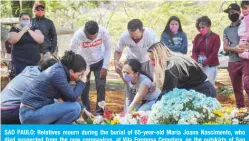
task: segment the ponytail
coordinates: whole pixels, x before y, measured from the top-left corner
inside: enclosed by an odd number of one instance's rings
[[[76,54],[72,51],[66,51],[64,55],[61,60],[61,63],[69,69],[71,69],[75,72],[80,72],[86,69],[86,64],[87,66],[86,62],[83,57],[78,54]]]

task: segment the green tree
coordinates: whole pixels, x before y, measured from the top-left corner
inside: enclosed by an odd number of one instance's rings
[[[4,18],[11,17],[12,13],[10,2],[11,1],[0,1],[1,2],[0,6],[1,12],[1,18]]]

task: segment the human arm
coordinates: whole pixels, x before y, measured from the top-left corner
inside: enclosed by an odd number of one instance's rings
[[[100,71],[100,78],[105,78],[107,74],[107,70],[110,62],[111,52],[111,39],[109,34],[107,30],[105,29],[104,28],[103,35],[103,44],[105,49],[104,52],[104,56],[103,65]]]
[[[237,45],[236,47],[229,47],[229,43],[228,34],[226,30],[226,28],[223,33],[223,47],[224,51],[228,52],[232,52],[241,53],[245,51],[246,50],[241,48]]]
[[[102,68],[108,69],[109,63],[110,63],[111,53],[111,47],[112,43],[111,42],[111,38],[107,30],[105,29],[103,33],[103,44],[105,49],[104,54],[104,60]]]
[[[132,110],[133,110],[140,104],[141,104],[142,101],[145,97],[146,99],[146,97],[149,92],[149,87],[150,87],[152,83],[150,79],[146,77],[141,80],[143,81],[137,82],[139,83],[135,85],[138,85],[137,91],[127,110],[127,112],[132,112]]]
[[[121,74],[122,68],[123,65],[120,63],[120,59],[122,55],[122,53],[126,45],[125,44],[123,40],[123,39],[122,35],[121,38],[119,40],[115,49],[114,57],[114,61],[115,69],[118,74]]]
[[[75,102],[79,96],[80,96],[82,92],[85,87],[85,83],[80,80],[77,80],[76,83],[75,87],[73,88],[67,80],[67,76],[66,76],[65,72],[59,72],[59,71],[54,73],[52,79],[51,77],[52,84],[54,87],[60,91],[64,101],[70,101]]]
[[[244,44],[246,45],[239,45],[239,48],[248,49],[249,49],[249,44]]]
[[[194,40],[193,42],[192,55],[191,57],[197,62],[198,62],[198,58],[197,49],[197,45],[198,35],[197,35]]]
[[[53,22],[51,21],[50,25],[49,40],[51,41],[51,45],[49,50],[50,50],[51,53],[54,53],[56,51],[57,45],[57,35],[55,26]]]
[[[165,77],[163,85],[161,92],[161,93],[158,98],[159,100],[164,94],[168,93],[168,92],[173,90],[173,89],[178,87],[178,82],[179,72],[176,67],[177,66],[174,66],[170,69],[165,71]]]
[[[238,45],[235,47],[230,47],[228,46],[229,42],[229,41],[225,39],[224,41],[223,39],[223,45],[224,51],[228,52],[232,52],[241,53],[245,51],[247,50],[245,49],[239,45]]]
[[[7,39],[10,44],[16,44],[21,38],[24,34],[25,33],[26,33],[29,28],[24,29],[19,32],[18,31],[16,27],[12,27],[8,35],[8,38]]]
[[[77,51],[79,48],[80,44],[80,40],[78,36],[79,36],[78,33],[79,35],[79,31],[76,31],[73,36],[72,38],[68,49],[74,52],[75,53],[77,53]]]
[[[42,44],[44,41],[44,36],[40,30],[31,31],[33,30],[28,30],[28,32],[30,35],[35,41],[36,42],[39,44]]]
[[[133,100],[129,106],[127,110],[128,113],[132,112],[136,107],[138,105],[142,102],[143,98],[145,97],[148,92],[149,88],[148,86],[144,85],[145,86],[141,86],[135,96]]]

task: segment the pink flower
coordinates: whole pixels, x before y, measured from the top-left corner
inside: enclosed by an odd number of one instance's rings
[[[103,117],[107,119],[108,119],[112,120],[113,116],[113,112],[109,111],[106,110],[104,113]]]
[[[121,112],[121,117],[125,117],[126,112],[124,111]]]
[[[148,116],[142,116],[140,119],[140,124],[147,124],[148,118]]]

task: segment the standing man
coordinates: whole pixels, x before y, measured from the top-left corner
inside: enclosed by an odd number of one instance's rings
[[[98,106],[98,102],[103,101],[105,101],[105,90],[106,80],[107,70],[108,68],[111,55],[111,40],[108,31],[103,27],[97,24],[97,22],[91,20],[85,23],[85,26],[76,31],[71,41],[70,48],[70,50],[74,51],[76,53],[80,54],[86,61],[89,66],[90,64],[90,72],[87,77],[87,80],[86,87],[83,92],[81,96],[82,101],[87,108],[87,110],[90,110],[89,89],[90,89],[90,78],[91,72],[94,72],[95,77],[95,81],[97,93],[96,114],[98,115],[102,115],[104,111]],[[104,53],[101,48],[102,44],[104,47]]]
[[[34,26],[38,28],[43,33],[44,37],[45,37],[44,42],[40,47],[41,59],[40,59],[41,61],[47,58],[48,57],[50,57],[50,55],[56,53],[58,49],[57,48],[57,35],[54,23],[49,19],[45,18],[45,4],[41,2],[35,2],[34,4],[34,8],[35,18],[32,19],[32,26]]]
[[[234,3],[235,4],[230,4],[229,7],[223,12],[228,13],[229,20],[230,19],[231,20],[231,24],[226,28],[225,28],[223,37],[224,37],[223,41],[224,49],[225,51],[229,52],[229,59],[228,70],[230,78],[232,82],[233,89],[235,96],[236,100],[237,108],[244,108],[245,106],[244,102],[243,89],[243,85],[249,99],[249,60],[245,59],[244,60],[238,56],[238,53],[241,53],[245,51],[245,49],[239,47],[239,43],[240,39],[238,35],[238,28],[240,24],[240,22],[239,17],[241,12],[238,4]]]
[[[128,84],[127,80],[122,75],[122,70],[123,64],[120,63],[120,59],[122,55],[122,53],[125,47],[128,47],[128,50],[126,58],[129,59],[136,59],[142,64],[141,69],[146,73],[153,79],[153,68],[150,62],[149,61],[149,56],[147,55],[147,51],[150,46],[159,41],[157,38],[156,34],[152,29],[145,27],[143,27],[143,24],[141,20],[137,19],[132,19],[132,20],[128,22],[127,31],[126,31],[122,34],[116,47],[115,53],[114,56],[115,69],[125,83]],[[134,98],[134,95],[129,95],[129,90],[132,89],[129,85],[125,85],[125,105],[130,105],[132,101],[129,100]],[[124,111],[128,110],[125,107]],[[153,85],[151,90],[154,89]]]
[[[149,61],[149,58],[147,54],[147,50],[150,46],[158,41],[156,34],[152,29],[145,27],[143,27],[143,24],[141,20],[137,19],[132,19],[134,20],[129,21],[127,27],[128,31],[126,31],[122,34],[116,47],[115,53],[114,55],[115,69],[117,73],[121,76],[122,76],[121,69],[122,71],[122,64],[120,63],[120,59],[122,55],[122,53],[125,47],[128,47],[128,50],[126,58],[129,59],[135,59],[139,60],[140,63],[142,63],[142,70],[148,74],[152,79],[153,73],[153,69]]]

